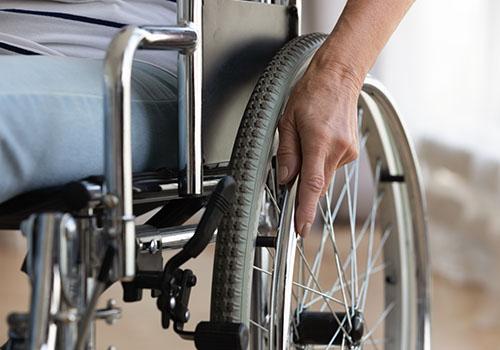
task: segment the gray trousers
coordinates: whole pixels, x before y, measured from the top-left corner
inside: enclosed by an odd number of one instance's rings
[[[0,203],[26,191],[63,184],[89,176],[103,174],[104,157],[103,82],[103,62],[99,60],[57,57],[27,56],[0,56]],[[176,77],[167,71],[145,63],[137,62],[134,66],[133,78],[132,109],[133,168],[136,172],[156,169],[162,167],[175,168],[177,164],[177,106]]]

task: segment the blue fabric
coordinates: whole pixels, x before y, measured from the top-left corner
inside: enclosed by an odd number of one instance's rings
[[[93,175],[103,174],[103,84],[102,61],[98,60],[57,57],[29,56],[0,56],[0,203],[26,191],[65,183]],[[151,65],[139,62],[134,65],[132,102],[133,158],[134,171],[153,170],[160,167],[175,168],[177,163],[177,111],[176,78],[170,73]]]

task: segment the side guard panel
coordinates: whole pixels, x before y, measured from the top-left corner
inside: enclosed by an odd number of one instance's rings
[[[287,6],[269,5],[253,2],[229,0],[205,0],[203,10],[204,24],[203,35],[204,39],[203,108],[203,149],[205,164],[223,163],[229,161],[236,134],[245,109],[258,78],[277,51],[291,38],[295,36],[295,17]]]

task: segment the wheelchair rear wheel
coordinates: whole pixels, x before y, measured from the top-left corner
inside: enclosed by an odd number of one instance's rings
[[[427,263],[425,212],[416,163],[410,145],[391,101],[377,83],[368,80],[359,99],[359,138],[361,155],[358,160],[338,170],[325,197],[318,206],[319,222],[308,240],[297,238],[293,225],[296,185],[286,189],[277,184],[276,153],[278,138],[276,127],[293,84],[303,73],[309,61],[326,36],[313,34],[292,40],[273,60],[259,81],[249,103],[234,146],[230,167],[238,186],[235,205],[219,228],[214,266],[211,317],[213,321],[244,322],[249,326],[251,349],[314,349],[318,348],[415,350],[429,349],[429,273]]]

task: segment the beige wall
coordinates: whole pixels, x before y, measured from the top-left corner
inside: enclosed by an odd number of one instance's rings
[[[315,32],[324,32],[326,33],[331,31],[339,16],[345,4],[346,0],[302,0],[303,12],[303,29],[304,33]]]

